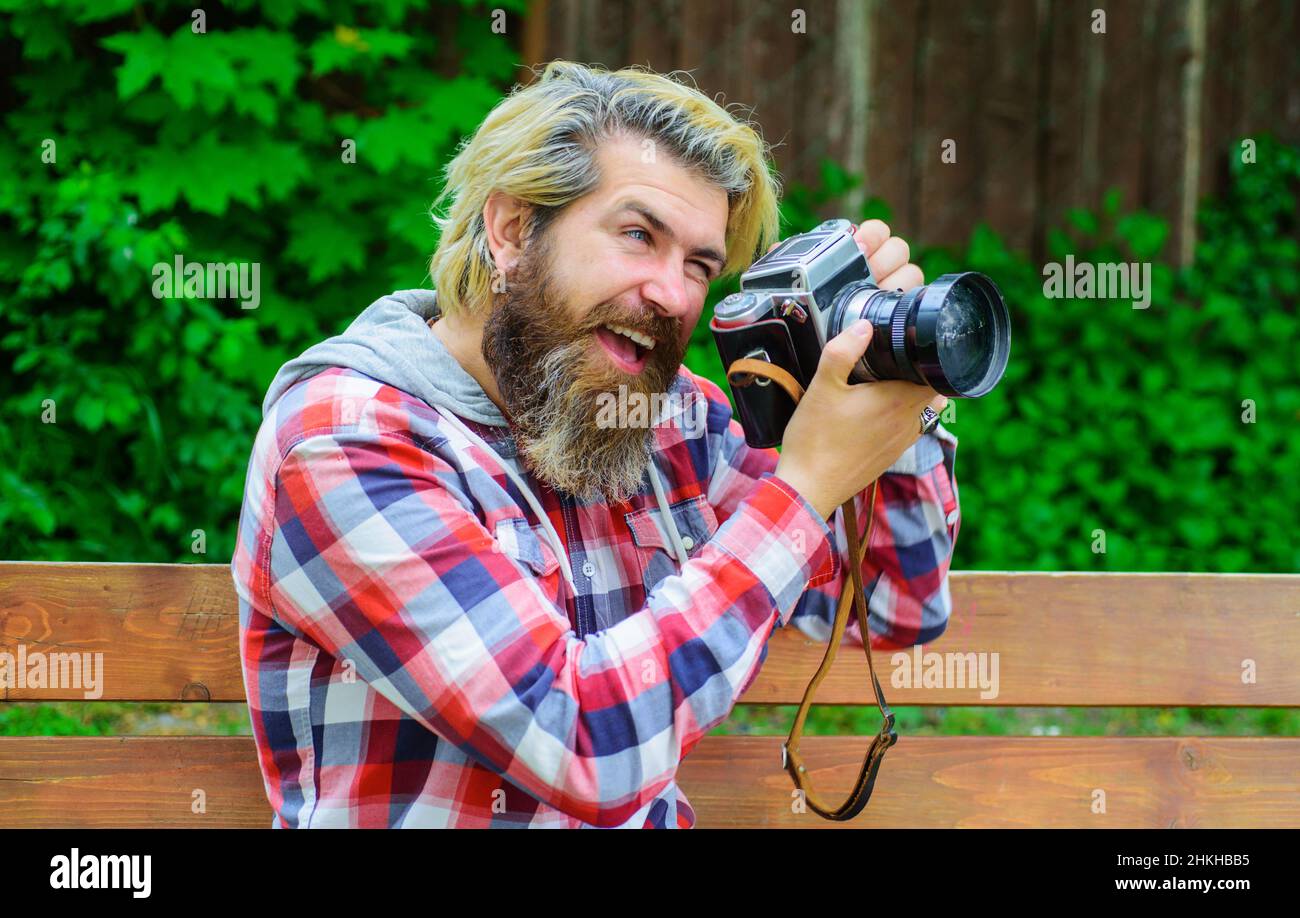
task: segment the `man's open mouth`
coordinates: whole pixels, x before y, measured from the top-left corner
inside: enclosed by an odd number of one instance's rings
[[[644,368],[649,352],[654,349],[656,342],[654,338],[645,333],[617,324],[607,324],[595,330],[595,336],[615,364],[624,371],[633,374],[638,374]]]

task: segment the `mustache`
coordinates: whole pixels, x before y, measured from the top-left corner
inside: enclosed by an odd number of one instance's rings
[[[681,330],[681,321],[673,317],[659,315],[636,309],[629,309],[612,304],[606,304],[593,310],[586,318],[581,329],[582,333],[590,333],[607,324],[620,325],[653,338],[658,344],[675,342],[679,339]]]

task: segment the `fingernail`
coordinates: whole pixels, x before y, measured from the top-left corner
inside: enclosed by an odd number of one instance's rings
[[[851,333],[864,338],[868,333],[871,327],[871,321],[864,319],[859,319],[852,324],[848,329]]]

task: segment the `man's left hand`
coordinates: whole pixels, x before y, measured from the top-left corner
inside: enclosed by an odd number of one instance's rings
[[[901,237],[891,236],[889,226],[879,219],[864,221],[855,232],[854,238],[866,257],[878,285],[885,290],[908,290],[924,283],[923,273],[919,267],[909,261],[910,251],[908,244]]]

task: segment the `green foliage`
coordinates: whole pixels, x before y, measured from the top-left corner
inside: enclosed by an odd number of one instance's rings
[[[231,554],[248,458],[266,387],[280,362],[339,329],[385,291],[423,285],[436,234],[426,211],[458,139],[477,124],[520,74],[508,38],[492,30],[492,9],[505,8],[517,28],[524,2],[446,2],[440,11],[410,0],[351,3],[311,0],[264,5],[245,0],[207,11],[206,32],[193,31],[192,5],[71,2],[44,6],[2,0],[0,10],[5,80],[15,88],[0,105],[9,142],[0,152],[0,317],[0,451],[0,558],[225,562]],[[259,263],[262,303],[245,311],[235,299],[154,298],[152,268],[181,254],[186,262]],[[432,24],[452,16],[459,23],[453,35],[433,34]],[[206,532],[206,555],[190,551],[197,529]],[[355,141],[355,162],[343,161],[347,140]]]
[[[1300,502],[1300,375],[1300,337],[1297,187],[1300,183],[1300,150],[1262,138],[1255,164],[1233,159],[1230,191],[1221,199],[1203,203],[1195,263],[1182,271],[1159,262],[1169,232],[1165,220],[1145,212],[1124,212],[1117,189],[1106,194],[1099,213],[1074,208],[1065,215],[1066,226],[1050,231],[1048,262],[1151,262],[1150,307],[1134,310],[1132,300],[1047,298],[1043,268],[983,225],[975,227],[965,251],[913,250],[928,280],[963,269],[984,272],[1001,287],[1012,315],[1012,352],[1004,381],[987,397],[954,401],[954,418],[945,425],[961,439],[956,466],[964,518],[953,565],[957,569],[1181,571],[1231,572],[1300,570],[1300,550],[1291,521]],[[783,202],[783,224],[790,233],[809,230],[857,180],[827,162],[819,188],[792,187]],[[687,360],[717,381],[724,377],[703,320]],[[852,220],[891,219],[888,204],[873,198]],[[713,291],[712,302],[738,287],[734,281]],[[1248,398],[1254,404],[1255,422],[1246,424]]]
[[[435,232],[425,210],[454,147],[519,75],[510,43],[489,27],[493,4],[450,2],[434,13],[412,0],[302,0],[263,7],[247,0],[211,12],[204,35],[191,31],[191,6],[72,2],[41,7],[0,0],[0,35],[10,93],[1,108],[10,142],[0,154],[0,362],[1,448],[0,558],[225,562],[232,550],[245,470],[266,386],[281,361],[343,327],[378,294],[424,283]],[[1041,267],[978,226],[964,252],[918,251],[927,278],[958,269],[983,270],[1004,288],[1013,314],[1013,352],[1005,382],[989,397],[955,403],[964,522],[954,565],[959,568],[1292,571],[1300,564],[1291,518],[1300,504],[1298,415],[1296,194],[1300,152],[1261,139],[1255,164],[1234,162],[1230,193],[1204,207],[1195,265],[1181,271],[1160,263],[1169,229],[1154,215],[1126,211],[1112,192],[1099,212],[1072,210],[1050,236],[1050,260],[1154,261],[1151,308],[1104,300],[1045,298]],[[187,262],[255,262],[261,266],[261,306],[244,311],[234,299],[154,298],[152,268],[182,253]],[[861,180],[828,162],[816,188],[790,187],[781,207],[786,232],[808,229]],[[689,366],[722,381],[705,314],[687,354]],[[890,217],[889,205],[874,197],[851,218]],[[206,532],[207,554],[191,553],[195,529]],[[1257,422],[1242,423],[1245,399],[1254,400]],[[1106,532],[1106,553],[1093,552],[1095,529]],[[736,287],[734,279],[714,286],[712,302]],[[458,24],[435,32],[430,24],[449,15]],[[356,144],[356,163],[344,162],[348,140]]]
[[[249,710],[245,703],[144,703],[92,701],[50,703],[30,702],[8,702],[0,706],[0,736],[102,736],[125,735],[177,735],[196,734],[233,736],[251,734]]]
[[[1300,570],[1300,544],[1295,540],[1294,513],[1300,505],[1300,376],[1300,312],[1297,308],[1300,249],[1296,238],[1300,151],[1264,139],[1253,165],[1233,159],[1230,191],[1221,199],[1203,203],[1195,262],[1184,270],[1152,263],[1150,308],[1134,309],[1131,300],[1045,298],[1043,267],[1010,250],[986,227],[976,227],[965,253],[924,252],[919,261],[929,279],[954,270],[982,270],[1002,287],[1012,314],[1012,355],[1003,383],[986,398],[957,401],[955,422],[948,425],[961,439],[957,464],[964,518],[955,561],[957,569],[1285,572]],[[1169,231],[1164,221],[1148,213],[1124,213],[1118,192],[1111,192],[1099,213],[1070,212],[1066,228],[1050,233],[1049,261],[1142,262],[1160,257]],[[1096,529],[1105,533],[1105,553],[1093,552]],[[1253,401],[1255,422],[1246,424],[1247,400]]]
[[[1167,736],[1225,735],[1238,736],[1292,736],[1300,732],[1300,710],[1277,709],[1121,707],[1115,708],[962,706],[892,706],[899,733],[908,736],[958,735]],[[804,735],[874,735],[880,728],[880,713],[874,706],[815,705],[809,712]],[[710,732],[715,735],[753,734],[758,735],[787,735],[798,707],[791,705],[772,706],[738,705],[729,718]]]

